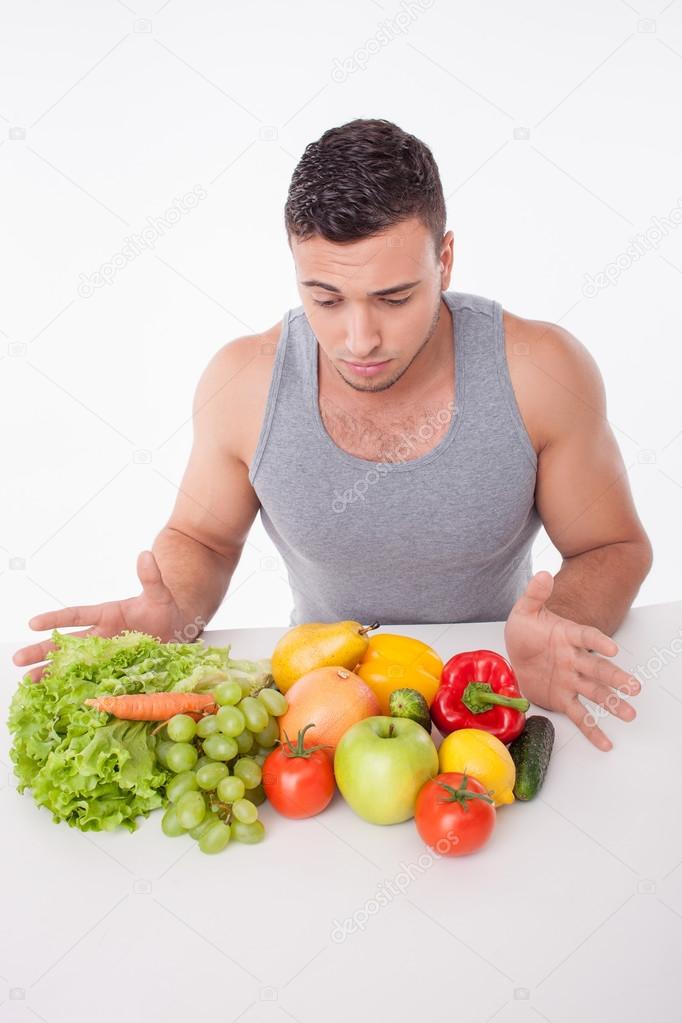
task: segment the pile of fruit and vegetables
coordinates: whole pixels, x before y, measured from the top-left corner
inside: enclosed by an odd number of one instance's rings
[[[25,675],[13,697],[8,721],[13,738],[11,756],[21,792],[30,787],[35,802],[51,811],[54,820],[85,830],[137,829],[138,819],[159,808],[162,830],[168,837],[190,834],[204,853],[218,853],[231,841],[258,843],[266,834],[257,808],[267,800],[278,813],[295,820],[316,815],[328,807],[336,790],[362,819],[381,826],[413,819],[421,839],[443,856],[473,853],[490,839],[499,807],[535,796],[544,782],[555,734],[550,720],[537,714],[525,719],[529,704],[520,693],[513,669],[503,656],[489,649],[456,653],[445,664],[429,645],[408,636],[371,632],[380,626],[346,621],[298,625],[281,637],[270,657],[255,661],[231,659],[230,648],[164,642],[141,632],[124,632],[112,638],[54,633],[47,666],[39,683]],[[443,738],[438,748],[432,738],[433,725]]]

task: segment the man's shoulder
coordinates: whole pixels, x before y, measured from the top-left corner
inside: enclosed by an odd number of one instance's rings
[[[521,412],[537,451],[563,431],[591,416],[604,416],[605,402],[603,382],[596,362],[586,346],[568,330],[557,323],[521,317],[505,309],[503,315],[506,354],[512,383]]]
[[[228,388],[231,401],[249,401],[257,398],[263,388],[267,391],[272,373],[278,345],[280,343],[283,319],[272,326],[258,333],[240,335],[228,341],[214,353],[204,371],[203,378],[212,387]]]
[[[255,449],[264,412],[278,346],[280,342],[283,319],[261,332],[241,335],[227,342],[215,352],[201,374],[195,393],[193,411],[195,422],[200,418],[209,421],[210,430],[222,440],[231,453],[236,455],[248,465]]]
[[[271,327],[261,332],[241,335],[225,343],[214,355],[211,361],[216,374],[226,374],[245,371],[250,365],[255,373],[272,368],[277,347],[280,340],[283,320],[280,320]]]

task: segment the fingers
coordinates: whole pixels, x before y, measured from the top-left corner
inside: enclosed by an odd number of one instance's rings
[[[594,679],[605,686],[614,688],[630,695],[635,695],[640,692],[641,686],[637,678],[622,669],[612,662],[600,656],[590,654],[583,650],[578,650],[575,657],[575,667],[579,673],[587,678]]]
[[[101,610],[101,605],[67,607],[53,611],[40,614],[35,616],[29,620],[28,625],[33,631],[44,631],[49,629],[76,626],[91,625],[98,617]]]
[[[564,708],[566,714],[594,746],[605,752],[611,750],[613,744],[606,735],[597,725],[593,716],[576,697],[569,700]]]
[[[537,614],[551,595],[554,584],[553,576],[547,570],[536,573],[529,581],[524,594],[519,598],[514,606],[513,610],[525,614]]]
[[[93,623],[98,620],[101,613],[101,605],[89,605],[87,606],[73,606],[39,614],[29,620],[28,625],[33,631],[43,631],[81,625],[92,627]],[[47,640],[22,648],[15,652],[12,658],[14,664],[20,666],[31,664],[45,660],[48,652],[55,649],[55,644],[50,640]],[[90,634],[88,628],[72,634],[79,635],[85,635]]]
[[[581,676],[576,683],[577,692],[624,721],[632,721],[636,716],[636,711],[634,707],[624,700],[612,689],[590,678],[585,678]]]
[[[26,647],[16,651],[12,658],[13,663],[18,666],[22,666],[30,664],[35,664],[46,660],[48,652],[56,649],[56,644],[51,640],[45,640],[45,641]],[[91,634],[91,629],[85,629],[80,631],[68,633],[68,635],[82,636]],[[47,666],[43,664],[43,670]]]
[[[24,673],[24,675],[30,676],[33,683],[38,683],[42,681],[43,674],[48,666],[47,664],[43,664]]]
[[[20,666],[30,664],[34,664],[45,659],[48,651],[55,648],[55,644],[51,641],[44,641],[44,642],[28,646],[20,649],[14,653],[12,660],[14,664]]]
[[[568,633],[568,639],[573,645],[586,650],[593,650],[597,653],[613,657],[618,651],[618,647],[614,640],[595,627],[571,623]]]

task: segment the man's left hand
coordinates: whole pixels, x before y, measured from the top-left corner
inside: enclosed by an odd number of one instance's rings
[[[542,571],[535,574],[529,582],[525,592],[513,606],[505,626],[505,641],[509,658],[516,673],[521,692],[532,702],[544,708],[565,713],[598,749],[609,752],[613,744],[598,726],[594,715],[581,703],[579,696],[585,697],[624,721],[632,721],[636,716],[635,708],[619,696],[619,692],[634,695],[642,689],[637,679],[607,659],[619,651],[614,640],[593,626],[582,625],[556,614],[546,606],[554,588],[554,580],[550,572]]]

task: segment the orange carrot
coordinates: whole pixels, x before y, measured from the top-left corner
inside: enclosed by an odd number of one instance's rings
[[[119,719],[149,721],[165,721],[177,714],[184,713],[191,715],[208,713],[217,709],[213,695],[208,693],[158,692],[103,697],[85,700],[85,705],[110,714]]]

